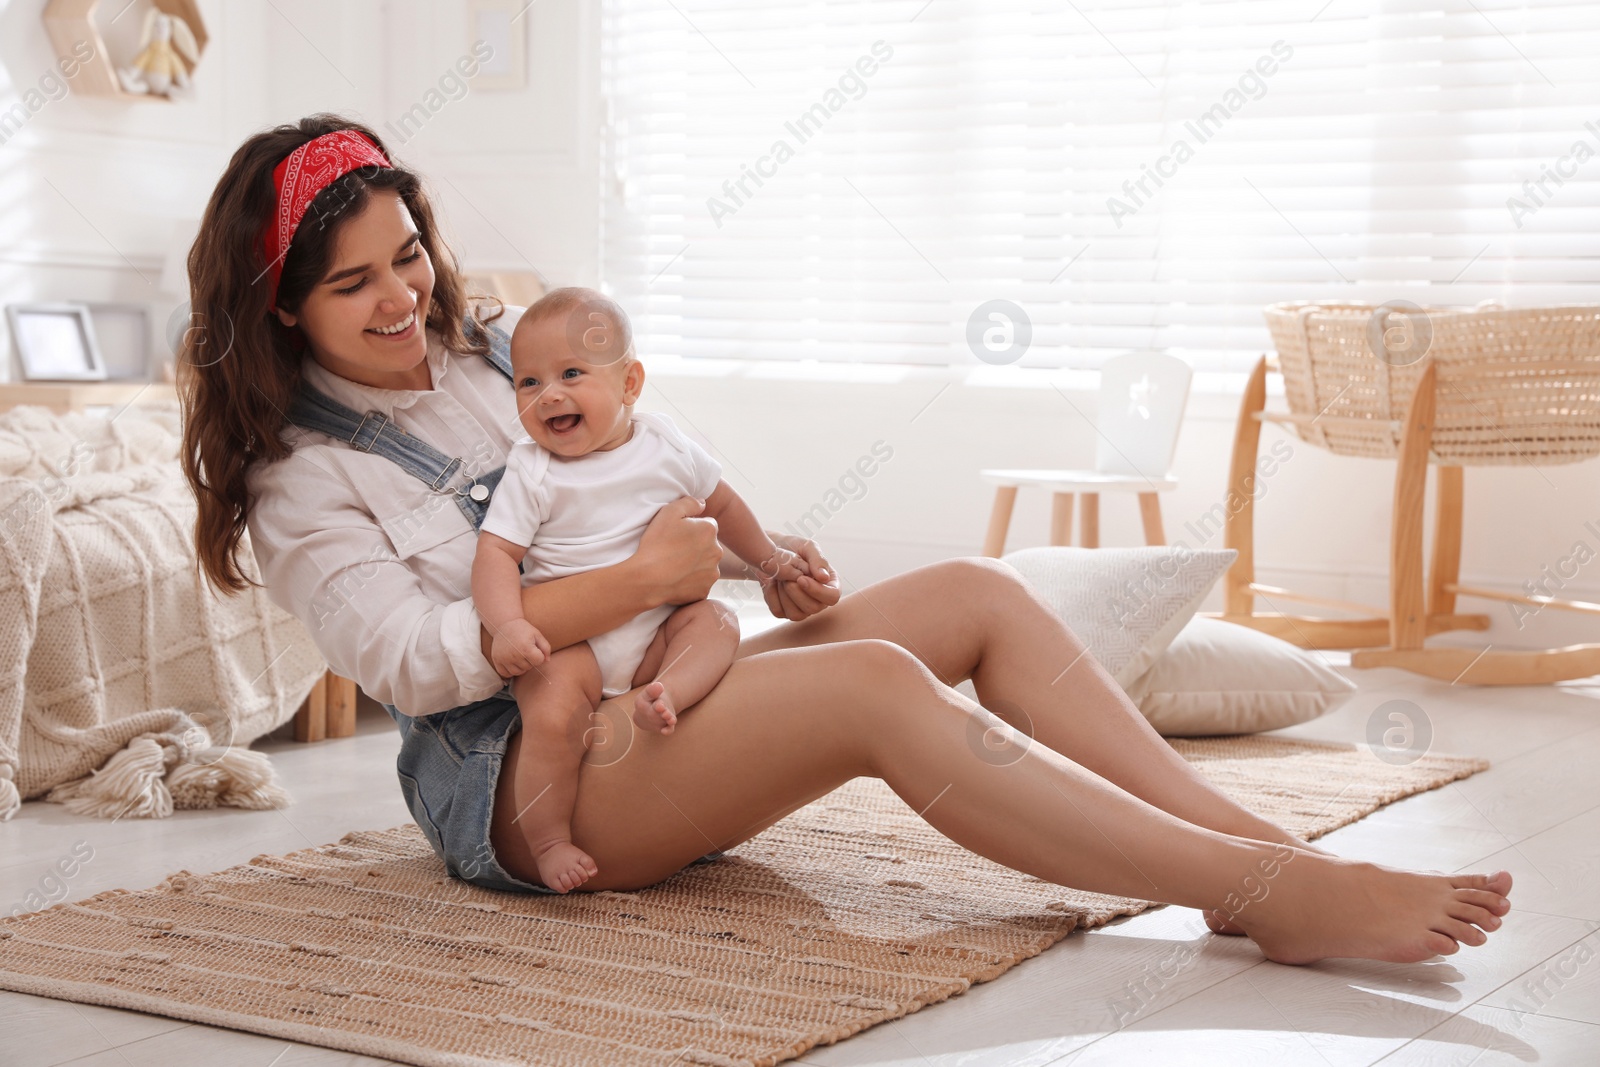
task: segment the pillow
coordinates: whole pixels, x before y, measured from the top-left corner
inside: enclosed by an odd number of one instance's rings
[[[1032,585],[1123,688],[1147,672],[1181,630],[1238,553],[1231,549],[1192,550],[1181,545],[1116,548],[1041,547],[1019,550],[1002,557]]]
[[[1285,727],[1319,717],[1346,702],[1358,686],[1313,655],[1277,637],[1218,619],[1201,617],[1190,620],[1151,669],[1125,688],[1148,720],[1163,737],[1251,733]]]

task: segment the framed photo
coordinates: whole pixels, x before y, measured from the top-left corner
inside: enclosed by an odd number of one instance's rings
[[[143,304],[91,303],[86,305],[90,311],[97,343],[107,380],[130,381],[145,381],[151,378],[149,320],[148,310]]]
[[[527,84],[527,63],[526,48],[528,13],[537,0],[469,0],[467,8],[467,42],[469,47],[482,40],[492,51],[489,58],[481,63],[477,74],[470,83],[476,89],[521,89]]]
[[[105,380],[106,373],[98,345],[90,307],[80,303],[7,305],[6,311],[11,334],[25,380]]]

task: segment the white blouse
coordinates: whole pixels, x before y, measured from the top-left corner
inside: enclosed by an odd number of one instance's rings
[[[290,424],[282,433],[295,452],[281,461],[252,467],[248,481],[253,502],[246,522],[252,548],[271,601],[303,621],[334,673],[353,679],[369,695],[411,717],[432,714],[495,695],[505,684],[481,651],[479,618],[469,588],[477,534],[450,494],[436,492],[388,458],[355,450],[347,442]],[[526,433],[517,417],[513,384],[481,356],[448,352],[431,330],[427,353],[434,389],[388,390],[351,382],[306,357],[302,370],[308,384],[357,411],[380,410],[400,428],[463,462],[449,485],[453,488],[503,465],[513,443]],[[493,324],[509,334],[524,309],[509,308]]]

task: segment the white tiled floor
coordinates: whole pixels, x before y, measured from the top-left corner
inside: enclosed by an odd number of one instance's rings
[[[1294,969],[1265,962],[1247,940],[1209,936],[1197,912],[1169,907],[1075,936],[967,994],[807,1054],[802,1062],[819,1065],[961,1065],[1222,1064],[1395,1065],[1595,1064],[1600,1062],[1600,722],[1600,685],[1494,690],[1451,687],[1395,671],[1348,672],[1363,688],[1347,706],[1321,720],[1284,732],[1292,736],[1361,742],[1371,713],[1387,699],[1410,699],[1426,713],[1437,752],[1488,756],[1496,765],[1483,775],[1402,801],[1323,839],[1340,853],[1396,865],[1451,871],[1509,869],[1516,875],[1512,916],[1486,947],[1410,967],[1341,961]],[[335,840],[348,830],[396,825],[408,819],[392,771],[398,739],[389,718],[374,706],[364,709],[357,737],[307,746],[270,738],[254,746],[270,753],[296,804],[282,812],[179,813],[167,820],[106,823],[72,818],[55,805],[33,804],[0,829],[0,901],[7,911],[40,886],[46,869],[81,840],[95,852],[58,899],[78,899],[109,888],[150,886],[177,869],[215,870],[253,857]],[[0,1067],[134,1067],[226,1063],[242,1067],[330,1067],[382,1061],[156,1017],[0,992]]]

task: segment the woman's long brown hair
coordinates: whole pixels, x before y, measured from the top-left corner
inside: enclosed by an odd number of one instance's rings
[[[300,381],[305,342],[298,328],[286,328],[272,311],[261,234],[277,206],[272,171],[290,152],[313,138],[337,130],[357,130],[390,154],[376,134],[365,126],[332,114],[318,114],[253,135],[233,155],[206,207],[198,236],[187,257],[191,299],[189,324],[177,348],[178,389],[183,413],[182,467],[199,503],[195,532],[199,566],[214,585],[231,594],[259,584],[247,577],[238,560],[250,505],[246,479],[254,465],[285,459],[292,451],[279,436]],[[418,175],[398,165],[390,169],[363,168],[332,183],[312,202],[284,260],[276,305],[293,314],[330,267],[339,230],[366,207],[373,190],[392,190],[407,206],[436,273],[426,324],[452,352],[483,355],[489,342],[479,323],[498,317],[499,310],[463,325],[469,302],[458,261],[443,241]]]

